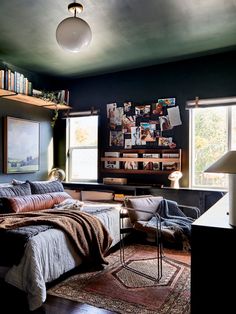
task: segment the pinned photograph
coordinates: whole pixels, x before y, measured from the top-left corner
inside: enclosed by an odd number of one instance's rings
[[[115,129],[119,126],[123,125],[122,124],[122,123],[123,113],[124,115],[123,107],[118,107],[111,110],[110,109],[109,116],[109,124],[110,128],[114,130]]]
[[[182,123],[180,116],[179,106],[175,106],[177,107],[171,107],[167,109],[168,113],[169,120],[172,127],[178,126],[183,124]]]
[[[132,147],[132,142],[131,138],[129,139],[125,139],[125,147],[123,148],[127,149],[131,149]]]
[[[124,136],[122,132],[120,131],[110,131],[110,137],[109,146],[124,146]]]
[[[141,142],[141,127],[131,127],[131,134],[132,146],[135,145],[139,145],[143,144]]]
[[[147,123],[143,122],[144,123],[140,123],[141,131],[141,141],[144,142],[154,142],[156,139],[156,132],[155,134],[156,129],[156,125],[154,124]]]
[[[111,116],[110,112],[114,111],[117,106],[117,104],[115,103],[110,103],[112,104],[107,104],[107,118],[110,118],[110,114]]]
[[[159,119],[160,123],[160,127],[161,131],[169,130],[172,129],[172,125],[170,124],[169,117],[167,116],[160,116]]]
[[[126,114],[131,112],[132,110],[132,103],[130,102],[125,102],[124,105],[124,111]]]
[[[175,106],[175,100],[177,99],[173,98],[164,98],[162,99],[158,99],[158,103],[162,105],[163,106]]]
[[[150,114],[151,105],[137,105],[139,106],[135,106],[135,115],[140,116],[148,117]]]
[[[123,115],[122,120],[122,129],[124,133],[131,133],[131,127],[134,127],[136,124],[136,116],[129,116]]]
[[[159,103],[155,103],[153,104],[152,105],[152,114],[155,115],[163,115],[163,105]]]
[[[172,137],[167,137],[169,138],[163,137],[159,137],[158,140],[158,145],[161,146],[170,146],[172,142],[173,138],[172,140]]]

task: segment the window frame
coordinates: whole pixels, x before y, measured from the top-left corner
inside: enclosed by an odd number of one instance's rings
[[[228,189],[225,187],[208,186],[206,185],[202,186],[194,184],[194,175],[195,171],[194,164],[194,159],[195,153],[193,145],[194,141],[193,139],[195,134],[194,121],[194,110],[198,108],[198,110],[204,110],[204,108],[214,108],[219,107],[226,108],[226,112],[227,116],[226,115],[227,131],[227,147],[228,151],[232,149],[233,145],[232,129],[233,121],[232,108],[235,103],[233,104],[228,105],[223,103],[223,105],[220,99],[217,106],[217,102],[213,104],[209,104],[207,105],[206,99],[202,108],[197,104],[194,106],[188,108],[188,104],[186,108],[187,109],[189,109],[189,148],[189,184],[190,188],[197,189],[214,190],[218,190],[225,191]],[[235,109],[236,111],[236,106]]]
[[[76,116],[68,117],[66,120],[66,150],[67,154],[66,159],[66,172],[68,180],[68,182],[78,182],[76,183],[83,182],[97,182],[98,180],[98,172],[99,150],[99,115],[97,114],[89,114],[77,113],[77,115]],[[70,146],[70,141],[71,143],[70,137],[71,125],[70,121],[73,119],[79,118],[83,118],[86,117],[97,117],[97,145],[95,146]],[[97,162],[96,160],[97,168],[97,172],[96,179],[87,179],[83,178],[79,179],[76,179],[72,177],[72,158],[73,150],[77,150],[75,149],[96,149],[97,151]]]

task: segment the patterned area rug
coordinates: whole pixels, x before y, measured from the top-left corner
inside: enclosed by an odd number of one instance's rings
[[[157,314],[190,314],[190,256],[183,253],[165,251],[165,256],[163,260],[163,275],[161,279],[158,283],[130,271],[121,266],[119,250],[107,257],[109,264],[105,269],[97,271],[89,271],[77,274],[72,276],[53,287],[48,290],[48,294],[88,304],[115,312],[124,314],[128,313]],[[155,258],[154,260],[156,250],[155,247],[147,245],[131,245],[126,247],[125,251],[125,255],[130,267],[141,271],[153,277],[157,276],[157,266]]]

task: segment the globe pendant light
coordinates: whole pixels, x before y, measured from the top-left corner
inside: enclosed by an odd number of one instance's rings
[[[73,52],[78,52],[89,45],[91,41],[92,37],[92,33],[90,27],[87,22],[80,18],[76,17],[76,13],[81,13],[83,10],[83,6],[80,4],[75,2],[68,5],[68,10],[74,14],[75,16],[64,19],[58,26],[56,32],[56,37],[57,41],[61,48],[68,51]]]

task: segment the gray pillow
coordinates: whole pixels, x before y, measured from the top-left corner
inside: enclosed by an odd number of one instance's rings
[[[40,194],[58,192],[64,192],[64,188],[61,182],[56,180],[54,181],[44,181],[40,182],[40,181],[35,182],[27,181],[30,185],[32,195],[33,194]]]
[[[30,184],[26,182],[22,184],[14,186],[0,187],[0,197],[4,197],[19,196],[30,195],[31,193],[31,191]]]
[[[2,200],[2,198],[7,197],[23,196],[27,195],[31,195],[31,189],[29,183],[25,183],[15,186],[1,186],[0,189],[0,213],[6,212],[5,211],[4,206]]]
[[[144,210],[149,212],[151,213],[145,213],[137,211],[129,210],[128,211],[131,222],[133,223],[137,221],[147,221],[153,217],[153,213],[156,212],[158,207],[160,203],[163,199],[163,197],[159,196],[139,196],[135,197],[131,197],[127,199],[126,198],[125,205],[130,208]]]

